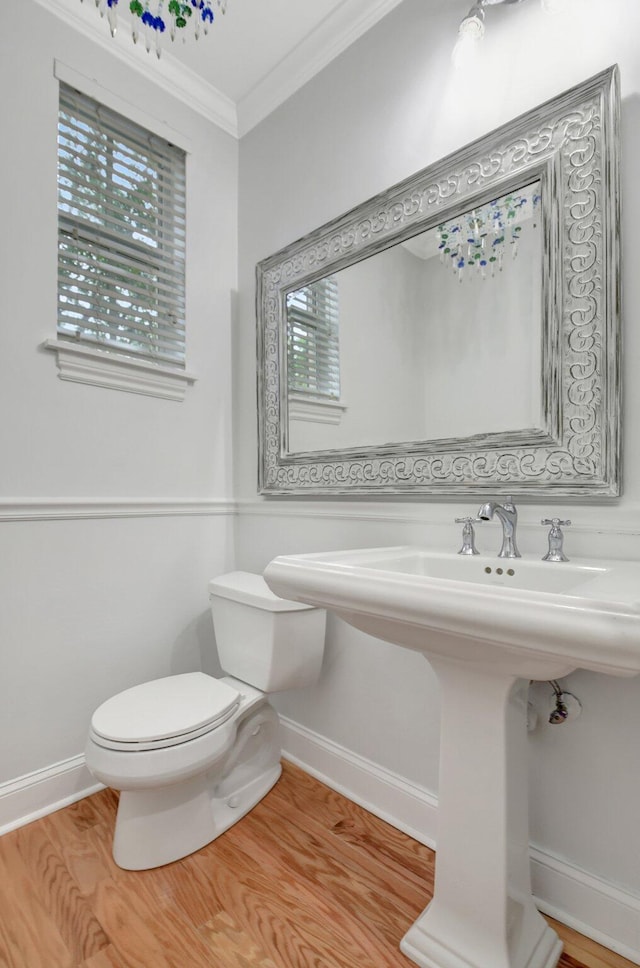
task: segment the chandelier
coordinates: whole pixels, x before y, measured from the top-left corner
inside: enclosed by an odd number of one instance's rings
[[[450,267],[461,282],[463,274],[471,272],[486,278],[487,274],[494,276],[496,270],[502,271],[506,252],[510,252],[512,259],[516,258],[523,228],[530,220],[533,229],[537,228],[536,214],[541,200],[539,181],[521,191],[490,202],[438,226],[436,236],[441,262]]]
[[[142,35],[148,53],[153,47],[160,58],[164,39],[168,35],[173,42],[179,37],[185,39],[190,34],[197,40],[201,33],[207,34],[209,27],[214,22],[214,8],[218,8],[224,15],[226,10],[227,0],[123,0],[128,6],[131,16],[131,32],[135,44]],[[94,0],[102,16],[106,16],[113,37],[116,33],[118,0]]]

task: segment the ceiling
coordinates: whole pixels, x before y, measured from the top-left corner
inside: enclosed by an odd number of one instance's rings
[[[167,51],[236,103],[241,101],[302,42],[309,37],[342,5],[347,7],[354,6],[351,0],[266,0],[228,0],[227,12],[224,16],[218,13],[207,37],[197,43],[177,42],[168,46]]]
[[[165,43],[160,61],[140,45],[134,46],[129,35],[129,16],[127,0],[120,0],[118,11],[118,32],[112,40],[106,20],[101,20],[92,0],[35,0],[50,11],[112,51],[142,73],[153,74],[154,80],[200,109],[214,121],[236,136],[244,134],[403,0],[229,0],[226,15],[218,13],[207,37]]]

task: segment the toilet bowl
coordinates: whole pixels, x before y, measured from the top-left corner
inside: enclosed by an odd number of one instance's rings
[[[325,611],[279,598],[270,591],[261,576],[236,571],[209,582],[209,593],[220,666],[229,674],[218,680],[201,672],[184,673],[137,685],[107,700],[93,713],[86,749],[86,766],[101,783],[121,791],[113,840],[113,857],[119,866],[133,871],[168,864],[205,846],[240,819],[273,787],[281,772],[277,713],[268,701],[268,693],[310,685],[319,676],[324,648]]]

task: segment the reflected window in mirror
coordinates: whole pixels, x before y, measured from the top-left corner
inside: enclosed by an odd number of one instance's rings
[[[340,348],[340,307],[337,275],[330,275],[286,294],[287,344],[287,384],[290,419],[323,423],[338,423],[344,408],[341,403]]]

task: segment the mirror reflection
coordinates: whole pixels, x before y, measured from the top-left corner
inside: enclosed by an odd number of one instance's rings
[[[263,495],[468,495],[473,492],[586,499],[620,494],[620,442],[619,101],[618,74],[616,67],[606,70],[410,176],[261,261],[256,268],[259,430],[258,445],[258,488]]]
[[[467,437],[477,434],[543,428],[541,377],[543,243],[540,224],[541,184],[539,180],[469,210],[435,227],[325,277],[286,293],[288,453]]]

